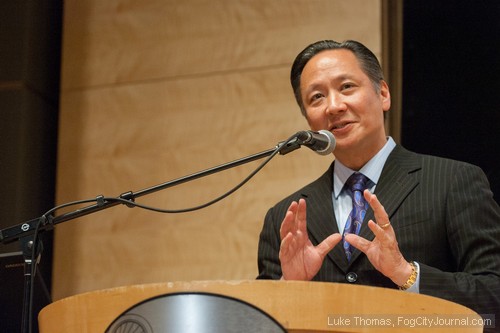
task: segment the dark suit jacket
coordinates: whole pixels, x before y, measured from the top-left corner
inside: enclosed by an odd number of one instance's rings
[[[420,263],[420,293],[439,297],[462,304],[481,314],[496,314],[496,320],[500,322],[500,208],[494,200],[486,177],[480,168],[466,163],[411,152],[398,145],[390,155],[384,167],[375,191],[379,200],[386,209],[395,232],[400,249],[405,259]],[[280,202],[268,211],[260,237],[258,255],[259,279],[279,279],[281,275],[279,257],[280,237],[279,232],[281,223],[291,201],[305,198],[307,202],[307,226],[310,239],[316,245],[329,235],[339,232],[332,205],[333,163],[329,170],[318,179]],[[320,270],[313,280],[321,281],[346,282],[392,288],[397,288],[393,282],[374,269],[364,254],[355,249],[351,263],[347,262],[342,246],[338,244],[327,256]],[[374,219],[373,212],[370,208],[360,231],[361,236],[369,240],[375,238],[365,223],[370,219]]]

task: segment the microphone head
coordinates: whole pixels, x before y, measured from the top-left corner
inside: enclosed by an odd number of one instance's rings
[[[336,146],[336,141],[334,136],[330,131],[326,130],[319,130],[318,133],[324,135],[327,139],[327,144],[324,148],[315,150],[318,154],[323,155],[327,155],[331,154],[334,150]]]
[[[312,131],[301,131],[296,134],[297,140],[300,145],[304,145],[321,155],[327,155],[332,153],[336,145],[335,139],[332,133],[328,130]]]

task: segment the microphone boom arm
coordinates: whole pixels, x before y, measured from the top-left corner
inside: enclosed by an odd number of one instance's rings
[[[51,230],[54,225],[91,214],[112,207],[123,204],[123,200],[120,201],[104,200],[104,196],[100,195],[95,199],[86,201],[96,201],[97,203],[54,217],[49,216],[45,219],[37,218],[0,230],[0,242],[6,244],[18,240],[23,237],[33,234],[38,226],[40,231]],[[135,192],[129,191],[122,194],[117,198],[132,202],[137,198],[143,196],[171,187],[235,167],[263,158],[269,156],[278,150],[282,156],[301,147],[295,136],[288,140],[279,143],[276,147],[242,158],[207,169],[185,176],[154,186]],[[128,207],[135,207],[131,203]],[[38,225],[41,219],[42,223]]]

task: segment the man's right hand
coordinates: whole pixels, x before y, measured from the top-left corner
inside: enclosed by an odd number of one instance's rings
[[[300,199],[298,203],[294,201],[290,206],[281,225],[280,231],[281,243],[279,257],[284,280],[311,280],[318,272],[326,255],[341,241],[342,237],[339,233],[332,234],[324,240],[317,246],[313,245],[308,237],[306,217],[306,200]]]

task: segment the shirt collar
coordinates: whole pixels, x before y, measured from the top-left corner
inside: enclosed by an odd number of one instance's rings
[[[396,145],[395,141],[389,136],[386,143],[381,150],[358,171],[370,179],[370,187],[376,186],[379,180],[383,168],[388,157]],[[334,197],[338,198],[347,180],[355,171],[347,167],[337,160],[335,160],[334,166],[333,185]]]

